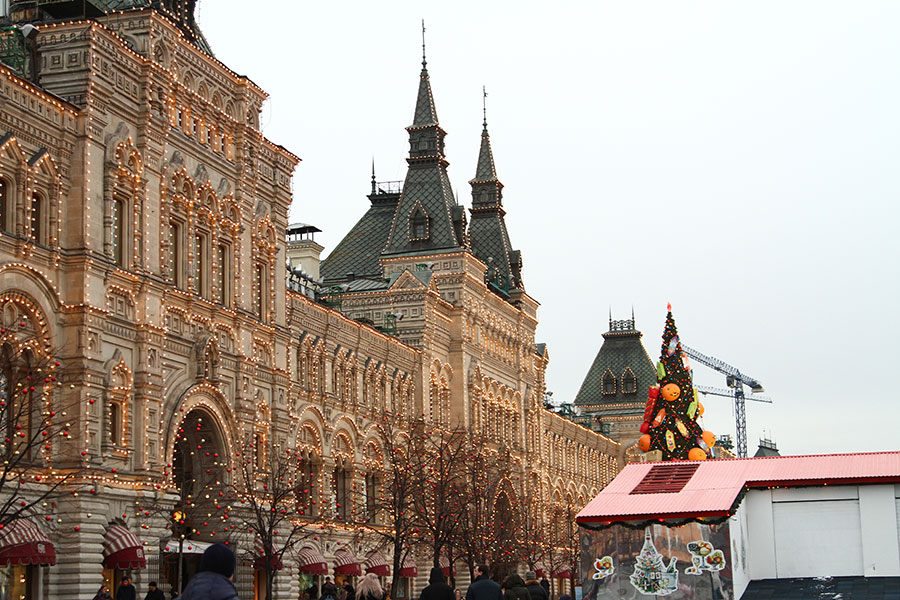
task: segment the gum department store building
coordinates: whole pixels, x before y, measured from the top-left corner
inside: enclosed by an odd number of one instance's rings
[[[69,441],[49,446],[34,463],[46,470],[81,469],[80,492],[51,502],[22,532],[40,536],[12,549],[0,547],[0,593],[58,600],[91,598],[104,581],[114,585],[128,568],[141,595],[154,578],[169,593],[166,564],[172,534],[164,518],[131,519],[135,497],[159,496],[179,459],[183,477],[236,457],[243,440],[276,438],[304,451],[318,485],[313,493],[324,516],[334,510],[337,488],[364,482],[379,452],[374,411],[421,415],[435,425],[487,431],[511,454],[516,473],[503,493],[542,507],[548,519],[565,502],[581,507],[615,475],[624,454],[621,445],[548,411],[543,402],[547,349],[534,341],[538,303],[524,292],[521,254],[510,245],[486,124],[468,211],[453,198],[444,157],[444,137],[423,63],[410,137],[409,170],[403,186],[373,184],[370,209],[322,264],[320,285],[317,246],[302,227],[288,227],[292,174],[300,159],[260,134],[258,114],[267,94],[216,60],[194,21],[192,0],[12,0],[7,7],[0,81],[0,347],[33,343],[32,352],[53,354],[61,365],[51,402],[68,407]],[[373,544],[351,526],[335,522],[288,560],[276,580],[275,597],[296,599],[306,584],[302,557],[322,559],[330,575],[348,549],[364,557]],[[262,597],[252,565],[241,561],[235,578],[241,599]],[[407,595],[421,590],[430,560],[419,555],[419,578],[406,587]],[[206,445],[222,462],[185,450],[178,440]],[[55,551],[55,566],[28,552],[49,543]],[[143,559],[144,569],[116,562],[116,552]],[[314,289],[331,290],[329,306],[315,300]]]

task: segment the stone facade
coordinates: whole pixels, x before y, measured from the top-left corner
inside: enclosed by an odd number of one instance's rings
[[[103,540],[112,520],[122,515],[145,546],[149,567],[132,573],[140,594],[150,579],[166,580],[161,564],[169,535],[165,518],[133,519],[133,505],[152,497],[164,503],[176,460],[192,461],[192,469],[221,465],[239,452],[246,440],[273,437],[303,449],[318,466],[317,502],[324,508],[333,505],[333,473],[341,466],[359,483],[366,472],[367,449],[375,443],[373,411],[418,415],[446,428],[460,426],[486,431],[513,454],[517,472],[510,494],[547,507],[585,504],[615,475],[624,456],[620,444],[544,410],[542,401],[548,353],[534,341],[538,304],[520,289],[503,298],[485,283],[486,265],[466,248],[386,257],[382,270],[392,285],[378,291],[344,294],[339,312],[287,286],[287,232],[292,174],[300,159],[260,135],[258,114],[267,94],[210,56],[177,21],[149,8],[108,14],[101,22],[81,19],[40,24],[33,68],[27,75],[0,65],[0,211],[0,310],[6,326],[27,322],[47,352],[60,359],[62,383],[52,401],[70,407],[71,441],[55,445],[43,468],[82,470],[72,495],[46,508],[55,518],[56,566],[27,568],[31,595],[56,600],[92,597],[102,582]],[[348,525],[336,524],[308,544],[331,561],[339,544],[366,551],[366,537]],[[194,434],[217,449],[222,461],[177,456],[182,425],[192,418],[205,425]],[[298,571],[288,566],[277,579],[276,598],[298,597]],[[242,599],[260,593],[251,565],[240,564],[237,579]],[[390,336],[355,318],[383,319],[387,313],[404,316]]]

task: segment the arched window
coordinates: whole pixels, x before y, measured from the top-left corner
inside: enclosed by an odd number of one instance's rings
[[[303,456],[298,467],[299,483],[299,489],[297,501],[299,514],[304,517],[312,518],[318,514],[316,496],[318,488],[319,462],[317,456],[307,451],[303,453]]]
[[[602,381],[602,394],[605,395],[616,394],[616,378],[611,371],[607,369],[603,376]]]
[[[30,215],[30,224],[29,231],[32,238],[35,243],[44,244],[43,236],[43,229],[42,225],[44,208],[44,199],[40,193],[34,192],[32,195]]]
[[[624,394],[632,394],[636,393],[637,385],[636,378],[634,374],[630,368],[626,368],[622,378],[622,390]]]
[[[0,177],[0,230],[7,232],[12,232],[14,227],[13,210],[13,205],[11,187],[6,179]]]

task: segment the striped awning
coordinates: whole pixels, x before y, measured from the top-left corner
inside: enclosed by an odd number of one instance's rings
[[[362,574],[360,562],[349,550],[342,548],[336,551],[334,561],[335,565],[334,574],[348,576],[358,576]]]
[[[544,577],[546,573],[546,569],[541,562],[534,562],[534,571],[537,577],[540,578]]]
[[[455,576],[455,568],[451,568],[451,566],[448,558],[441,556],[439,562],[440,566],[445,577]]]
[[[380,576],[390,576],[390,567],[385,556],[381,553],[376,551],[369,554],[369,555],[365,562],[366,572],[369,573],[374,573]]]
[[[407,555],[404,559],[399,573],[399,577],[403,577],[414,578],[418,576],[418,571],[414,557],[411,555]]]
[[[142,569],[146,567],[146,559],[142,545],[136,536],[123,524],[113,523],[108,526],[103,542],[103,567],[109,569]]]
[[[8,524],[0,530],[0,565],[56,565],[55,547],[42,530],[32,521],[26,518],[20,518]]]
[[[327,563],[319,551],[313,548],[305,547],[297,553],[298,563],[298,570],[301,574],[318,575],[326,575],[328,571]]]
[[[561,569],[553,572],[552,576],[557,579],[571,579],[571,573],[570,569],[563,567],[559,568]]]
[[[254,548],[254,557],[253,566],[254,570],[262,571],[266,571],[265,550],[265,545],[261,537],[257,536],[255,539]],[[273,550],[273,555],[270,560],[272,571],[277,571],[282,569],[284,565],[281,559],[281,554]]]

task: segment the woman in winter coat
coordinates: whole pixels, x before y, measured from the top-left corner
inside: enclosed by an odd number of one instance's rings
[[[429,585],[423,589],[420,596],[420,600],[455,600],[455,595],[452,588],[445,581],[442,569],[438,567],[433,567],[430,572]]]
[[[368,573],[360,583],[356,591],[356,600],[385,600],[385,594],[381,586],[377,575],[373,573]]]
[[[502,586],[504,593],[504,600],[531,600],[531,597],[525,583],[518,574],[513,574],[504,579]]]
[[[111,595],[106,585],[102,585],[95,596],[94,596],[93,600],[112,600]]]

